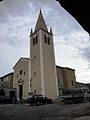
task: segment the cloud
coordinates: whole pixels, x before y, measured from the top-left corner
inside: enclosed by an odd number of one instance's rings
[[[80,47],[80,53],[81,57],[83,57],[87,62],[88,60],[88,64],[89,66],[88,66],[90,69],[90,46],[89,47],[83,48],[81,49]],[[90,43],[88,44],[90,45]]]
[[[32,9],[32,3],[30,4],[28,4],[30,0],[14,0],[16,1],[12,0],[4,0],[4,1],[0,3],[0,22],[4,23],[8,21],[9,20],[9,16],[8,15],[15,17],[20,16],[26,15],[24,14],[31,12],[27,10],[30,9]]]
[[[4,1],[0,3],[0,16],[5,17],[7,17],[7,14],[14,16],[14,17],[18,15],[21,16],[22,14],[26,14],[27,12],[31,12],[39,7],[39,9],[41,8],[38,6],[42,5],[40,6],[45,5],[50,5],[54,6],[53,2],[57,2],[54,0],[42,0],[44,1],[40,0],[4,0]],[[28,9],[31,9],[31,11],[28,11]]]
[[[30,47],[23,44],[25,43],[18,44],[18,42],[16,46],[11,45],[13,44],[4,43],[0,43],[0,56],[1,54],[0,61],[0,76],[4,75],[6,73],[11,72],[13,67],[22,55],[22,57],[26,57],[29,56],[28,50],[29,48]]]
[[[74,54],[78,53],[77,54],[77,56],[82,58],[83,59],[84,59],[88,62],[90,63],[90,53],[89,55],[90,51],[90,36],[87,34],[89,33],[87,33],[83,30],[82,29],[77,31],[77,29],[73,29],[73,27],[70,28],[72,28],[70,32],[67,33],[66,31],[67,31],[65,28],[64,33],[66,32],[66,34],[60,33],[60,35],[57,35],[55,37],[56,41],[55,39],[55,44],[57,44],[57,46],[66,46],[66,45],[71,48],[73,48],[73,50],[75,50]],[[68,30],[70,30],[69,28]],[[59,32],[57,33],[59,34]]]

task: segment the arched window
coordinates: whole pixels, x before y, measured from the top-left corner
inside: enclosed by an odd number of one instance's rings
[[[47,38],[45,34],[44,37],[44,42],[47,43]]]
[[[22,70],[20,70],[20,75],[22,75]]]
[[[50,38],[48,36],[48,43],[50,46]]]
[[[49,45],[50,45],[50,37],[45,35],[44,36],[44,42]]]
[[[33,38],[33,45],[37,44],[38,42],[38,37],[37,36]]]
[[[33,38],[33,45],[35,45],[35,38]]]

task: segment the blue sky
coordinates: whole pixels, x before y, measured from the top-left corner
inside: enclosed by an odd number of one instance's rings
[[[76,80],[79,82],[90,83],[90,38],[87,32],[86,33],[76,20],[59,5],[59,3],[54,0],[5,0],[2,2],[0,2],[0,76],[1,76],[10,72],[11,72],[13,67],[20,57],[29,57],[30,52],[29,47],[29,37],[30,29],[32,28],[34,29],[39,12],[40,8],[42,8],[42,12],[46,22],[48,28],[52,27],[54,36],[54,46],[55,50],[56,64],[63,67],[67,67],[75,69],[76,76]]]

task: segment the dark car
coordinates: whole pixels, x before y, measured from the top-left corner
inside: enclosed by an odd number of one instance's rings
[[[6,96],[0,96],[0,104],[8,104],[12,103],[12,99],[10,97]]]
[[[31,105],[35,105],[46,104],[51,104],[52,103],[52,99],[48,99],[46,96],[42,95],[32,95],[27,98],[27,102]]]

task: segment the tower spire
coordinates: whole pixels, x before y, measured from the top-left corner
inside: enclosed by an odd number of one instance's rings
[[[38,18],[34,32],[35,31],[36,31],[41,28],[42,29],[46,31],[48,31],[44,18],[42,14],[42,11],[40,7],[40,12]]]

